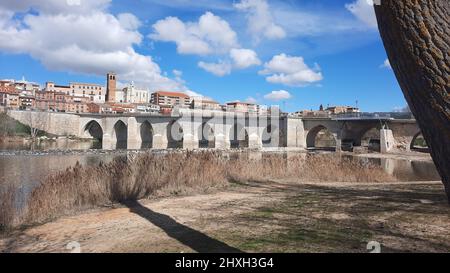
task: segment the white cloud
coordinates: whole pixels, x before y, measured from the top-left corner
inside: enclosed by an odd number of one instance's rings
[[[257,55],[258,54],[254,51],[249,49],[232,49],[230,52],[230,56],[234,63],[234,66],[239,69],[243,69],[256,65],[261,65],[261,62]]]
[[[287,100],[292,98],[292,96],[288,91],[282,90],[278,90],[280,91],[273,91],[270,93],[265,95],[264,98],[264,99],[268,100],[275,101]]]
[[[320,71],[320,67],[316,64],[314,69],[312,69],[305,64],[303,57],[295,57],[284,54],[280,54],[273,57],[271,61],[270,61],[264,65],[265,69],[259,72],[262,75],[267,75],[266,80],[271,83],[283,84],[289,86],[297,86],[301,87],[309,84],[321,81],[323,78],[322,74]]]
[[[179,70],[174,69],[173,72],[173,73],[176,77],[177,78],[181,78],[183,74],[183,72]]]
[[[280,26],[275,23],[272,15],[270,11],[270,7],[267,0],[241,0],[241,2],[233,5],[237,10],[242,11],[247,13],[248,30],[253,36],[257,41],[262,37],[273,40],[278,39],[282,39],[286,37],[286,33],[284,29]]]
[[[231,28],[227,22],[219,17],[210,12],[207,12],[200,17],[198,22],[189,22],[185,23],[176,17],[168,17],[155,23],[153,27],[154,32],[149,36],[153,39],[158,41],[173,42],[177,43],[177,51],[181,54],[186,54],[205,55],[217,53],[225,53],[234,48],[239,47],[237,39],[237,35]]]
[[[382,65],[380,65],[380,68],[384,68],[392,70],[392,67],[390,63],[389,59],[386,59]]]
[[[128,13],[123,13],[118,15],[118,19],[120,24],[124,29],[131,30],[131,31],[136,30],[141,26],[141,22],[140,21],[137,17],[132,14]]]
[[[206,71],[211,73],[217,76],[222,77],[231,74],[233,69],[245,69],[249,67],[262,64],[258,57],[256,52],[252,50],[248,49],[232,49],[229,55],[231,62],[228,60],[219,60],[217,63],[205,62],[202,61],[198,63],[198,66]]]
[[[117,17],[105,11],[104,6],[111,2],[105,0],[81,1],[79,6],[67,6],[65,1],[11,1],[0,2],[0,14],[9,16],[0,19],[0,40],[9,42],[0,44],[0,52],[27,54],[39,61],[47,68],[53,70],[86,74],[104,75],[109,71],[115,71],[121,81],[134,81],[141,86],[147,86],[150,90],[165,89],[180,91],[189,91],[189,89],[181,83],[164,76],[158,64],[149,56],[142,55],[135,51],[134,46],[141,44],[142,36],[137,30],[140,24],[139,20],[131,14],[122,14]],[[26,13],[24,17],[12,17],[16,12],[27,11],[32,7],[39,13]]]
[[[375,28],[377,27],[377,21],[373,5],[373,2],[370,0],[356,0],[356,1],[350,4],[346,4],[345,7],[355,16],[361,21],[368,25],[369,26]]]
[[[202,61],[198,63],[198,66],[206,71],[211,73],[217,76],[222,77],[231,73],[232,69],[232,65],[228,62],[220,61],[217,63],[207,63]]]
[[[248,97],[245,101],[246,103],[257,104],[258,103],[257,99],[256,99],[253,97]]]
[[[112,0],[45,0],[2,0],[0,4],[0,8],[1,8],[15,12],[27,12],[32,8],[37,10],[42,13],[49,14],[59,14],[64,13],[77,14],[88,13],[94,10],[96,11],[103,10],[109,5]]]

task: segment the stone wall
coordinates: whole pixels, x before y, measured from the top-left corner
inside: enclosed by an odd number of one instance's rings
[[[14,119],[24,124],[48,133],[60,136],[79,136],[79,129],[80,117],[76,115],[64,113],[37,112],[29,111],[22,111],[12,110],[8,111],[8,115]]]

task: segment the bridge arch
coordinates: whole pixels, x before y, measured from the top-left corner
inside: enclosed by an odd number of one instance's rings
[[[199,142],[199,148],[215,148],[215,134],[214,130],[210,124],[206,122],[204,122],[199,128],[198,136]]]
[[[263,148],[264,147],[272,147],[274,146],[276,141],[279,142],[279,136],[277,140],[277,134],[279,130],[276,125],[270,124],[263,130],[261,139]]]
[[[422,132],[419,132],[415,134],[410,144],[410,150],[412,150],[422,152],[429,152],[429,148],[422,134]]]
[[[103,129],[99,123],[97,121],[93,120],[89,122],[88,122],[84,128],[83,132],[94,139],[98,140],[98,141],[102,142],[103,138]]]
[[[373,127],[366,130],[362,132],[361,136],[355,144],[357,146],[361,146],[366,147],[370,150],[379,152],[381,148],[381,140],[380,129],[377,125],[377,127]]]
[[[248,132],[245,127],[245,126],[239,123],[235,123],[233,127],[230,132],[230,148],[234,149],[241,148],[248,148],[249,146],[249,136]]]
[[[148,149],[153,148],[153,140],[154,130],[150,122],[146,121],[141,124],[140,129],[141,145],[141,149]]]
[[[127,149],[128,134],[127,125],[121,120],[120,120],[116,122],[113,129],[113,138],[116,142],[116,149]]]
[[[177,149],[181,149],[183,148],[184,136],[184,132],[183,128],[179,122],[175,120],[172,120],[167,127],[167,132],[168,148]]]
[[[312,148],[321,149],[336,149],[337,144],[337,140],[333,133],[325,126],[323,125],[319,125],[309,130],[306,139],[307,144],[307,148],[312,149]],[[316,141],[318,136],[321,138],[320,141]]]

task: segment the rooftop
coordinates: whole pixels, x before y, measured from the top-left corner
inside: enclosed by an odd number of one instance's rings
[[[161,91],[158,91],[153,93],[154,94],[159,94],[161,96],[169,96],[178,97],[189,98],[189,96],[187,94],[180,92]]]
[[[228,102],[225,104],[230,105],[239,105],[237,104],[242,105],[253,106],[257,104],[245,102],[236,101],[234,102]]]

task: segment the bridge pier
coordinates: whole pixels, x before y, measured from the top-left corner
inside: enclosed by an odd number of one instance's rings
[[[342,139],[340,135],[341,134],[333,134],[334,137],[336,142],[336,152],[338,153],[342,152]]]
[[[230,140],[230,133],[234,124],[230,123],[224,122],[224,121],[223,117],[215,117],[209,121],[210,125],[213,129],[214,133],[215,148],[218,149],[230,149],[231,145]]]
[[[249,124],[247,134],[248,132],[248,148],[253,149],[261,149],[263,145],[261,136],[264,129],[262,129],[258,126],[258,122],[257,117],[254,117],[249,119]]]
[[[167,149],[168,147],[167,128],[169,124],[169,122],[165,122],[161,123],[156,123],[152,124],[153,129],[153,133],[152,148],[155,149]]]
[[[395,141],[392,130],[385,129],[381,129],[380,132],[380,145],[381,145],[380,149],[381,153],[387,153],[391,152],[394,148]]]
[[[200,148],[199,147],[199,132],[198,132],[202,125],[201,120],[199,122],[198,120],[192,121],[190,116],[186,116],[188,117],[183,117],[177,121],[180,125],[182,127],[183,133],[183,149],[191,150]]]
[[[299,148],[306,149],[307,147],[305,130],[303,120],[299,118],[287,118],[284,126],[286,147],[291,148]]]
[[[262,143],[261,139],[257,133],[253,133],[249,135],[249,141],[248,145],[250,149],[261,149],[262,147]]]
[[[116,141],[114,140],[113,139],[111,135],[107,133],[105,133],[103,134],[102,145],[102,149],[105,150],[114,150],[116,145]]]
[[[137,150],[141,148],[142,144],[142,140],[140,134],[140,128],[136,118],[128,118],[127,135],[127,149],[132,150]]]

